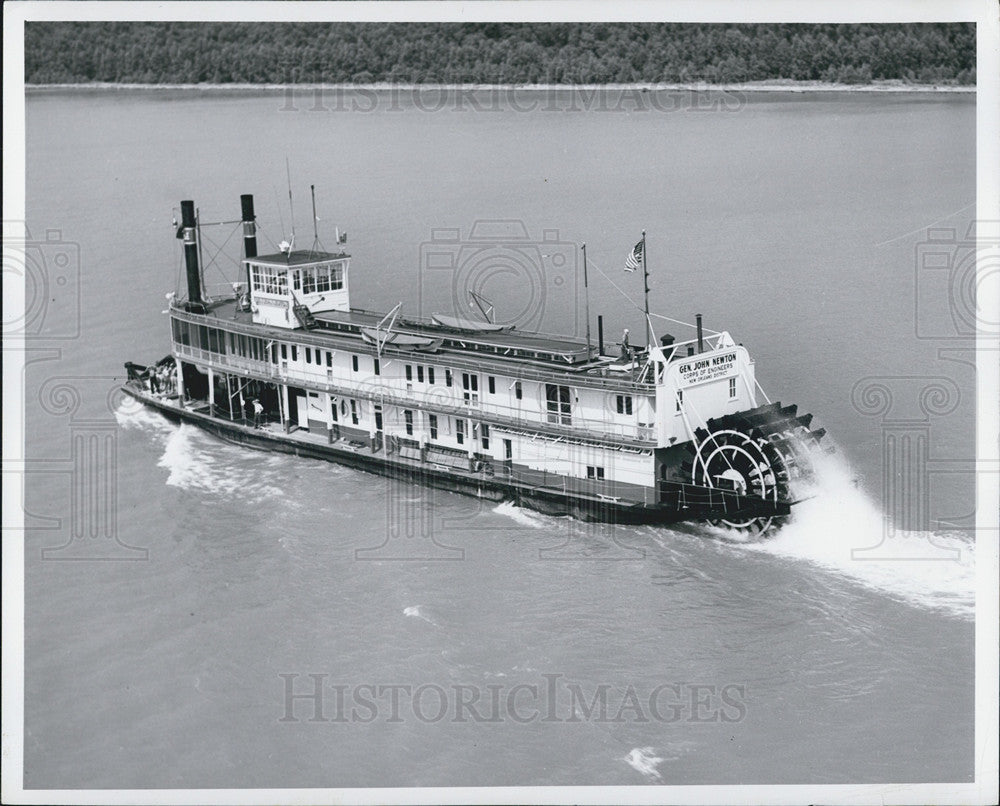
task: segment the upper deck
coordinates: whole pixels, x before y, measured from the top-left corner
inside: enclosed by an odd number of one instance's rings
[[[652,392],[653,382],[639,379],[643,363],[641,357],[630,359],[619,356],[597,355],[597,350],[584,341],[544,334],[524,333],[513,330],[498,332],[460,331],[428,321],[405,317],[395,320],[391,333],[434,339],[433,349],[404,349],[387,342],[380,347],[383,354],[444,361],[456,367],[483,370],[491,367],[523,377],[548,378],[559,376],[585,385]],[[291,330],[255,323],[250,312],[242,310],[234,297],[207,302],[205,315],[186,312],[182,303],[175,303],[171,311],[174,317],[196,324],[210,324],[227,330],[329,349],[342,349],[360,353],[377,354],[377,346],[366,341],[364,332],[376,331],[386,314],[366,310],[330,311],[315,314],[316,328]]]

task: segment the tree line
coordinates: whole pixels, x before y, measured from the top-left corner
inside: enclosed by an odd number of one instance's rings
[[[975,81],[975,26],[970,23],[881,24],[455,23],[199,23],[163,22],[28,22],[25,26],[25,79],[28,84],[108,82],[113,83],[447,83],[562,84],[688,82],[731,83],[773,80],[823,81],[856,84],[892,80],[912,83],[973,85]]]

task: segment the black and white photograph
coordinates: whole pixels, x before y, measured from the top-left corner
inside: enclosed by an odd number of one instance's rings
[[[3,424],[3,803],[411,803],[988,804],[997,802],[1000,339],[1000,32],[996,2],[845,2],[814,8],[778,2],[73,3],[19,1],[4,5]]]

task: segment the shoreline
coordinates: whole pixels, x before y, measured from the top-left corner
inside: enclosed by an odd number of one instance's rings
[[[382,92],[402,91],[411,92],[481,92],[488,91],[549,92],[584,91],[649,92],[714,92],[807,93],[811,92],[894,93],[976,93],[976,85],[922,84],[907,84],[899,81],[864,84],[843,84],[815,81],[774,80],[769,81],[726,84],[688,83],[529,84],[425,84],[378,82],[362,84],[350,83],[260,84],[237,83],[225,84],[204,83],[198,84],[170,83],[53,83],[25,84],[25,92],[64,91],[168,91],[219,92],[355,91]]]

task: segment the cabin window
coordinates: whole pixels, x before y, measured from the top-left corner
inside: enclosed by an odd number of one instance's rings
[[[280,345],[281,356],[282,360],[287,360],[287,346],[285,343]]]
[[[438,440],[438,419],[436,415],[428,415],[428,422],[430,439],[434,440]]]
[[[331,266],[326,264],[316,267],[317,288],[317,292],[324,292],[329,291],[331,287],[330,282],[330,274]]]
[[[445,369],[445,382],[447,387],[452,387],[453,383],[452,371],[449,369]]]
[[[335,424],[338,420],[338,408],[336,400],[331,400],[331,419]]]
[[[729,379],[729,396],[731,400],[737,397],[737,379],[734,377]]]
[[[571,408],[569,387],[555,384],[546,384],[546,409],[548,422],[566,425],[571,425]]]
[[[676,411],[679,412],[682,410],[683,400],[683,391],[678,389],[676,399]]]
[[[330,268],[330,290],[340,290],[343,288],[344,280],[344,267],[342,263],[332,264]]]
[[[435,384],[435,372],[434,367],[428,367],[427,371],[428,375],[428,384]]]
[[[357,355],[352,355],[352,368],[355,373],[359,370],[359,363]]]
[[[458,444],[464,444],[466,431],[466,421],[463,419],[456,419],[456,440]]]
[[[373,358],[373,363],[374,375],[380,375],[380,360],[377,358]]]
[[[187,344],[187,330],[186,323],[175,319],[172,322],[172,333],[174,342],[181,344]]]
[[[495,393],[495,378],[492,376],[488,376],[488,390],[489,394],[494,395]]]
[[[300,271],[296,270],[292,272],[293,282],[293,290],[301,290]]]
[[[417,369],[417,378],[418,382],[423,383],[424,381],[424,368],[422,365],[418,365],[416,369]]]
[[[357,401],[352,399],[350,402],[351,418],[353,424],[358,426],[359,422],[357,406]]]
[[[514,385],[515,397],[517,400],[521,400],[523,396],[522,385],[520,381],[516,381]]]
[[[481,442],[483,450],[489,450],[490,429],[488,424],[484,423],[480,425],[480,430]]]
[[[405,365],[405,377],[408,382],[412,381],[412,365]]]
[[[470,373],[463,373],[462,377],[463,381],[463,399],[466,404],[477,404],[479,399],[478,392],[478,375]]]
[[[305,361],[307,364],[312,362],[312,356],[310,347],[305,347]]]
[[[624,395],[618,395],[616,401],[617,407],[617,411],[619,414],[632,415],[633,411],[633,400],[632,396]]]
[[[375,427],[377,432],[383,432],[383,416],[382,407],[379,405],[375,405],[374,409]]]
[[[291,345],[291,361],[298,361],[298,354],[297,345]]]
[[[410,410],[404,410],[404,417],[406,434],[410,436],[414,435],[413,434],[413,412]]]
[[[331,369],[333,365],[333,356],[331,352],[327,351],[326,354],[326,366]]]
[[[605,478],[605,469],[601,466],[587,466],[587,479],[602,480]]]
[[[251,284],[252,290],[272,295],[287,295],[287,282],[285,270],[281,268],[251,264]]]

